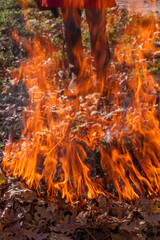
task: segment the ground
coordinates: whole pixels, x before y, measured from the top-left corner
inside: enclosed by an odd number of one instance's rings
[[[112,239],[116,240],[121,239],[159,239],[160,205],[158,199],[147,200],[143,197],[136,203],[127,203],[113,202],[109,203],[104,199],[99,199],[97,203],[89,202],[80,210],[77,202],[75,214],[75,207],[56,203],[52,204],[45,199],[38,198],[36,194],[23,186],[22,190],[18,183],[13,181],[1,184],[0,193],[0,208],[1,214],[0,233],[0,239],[17,239],[15,231],[19,231],[19,239],[71,239],[71,237],[78,240],[89,239]],[[1,91],[0,100],[0,157],[2,160],[4,147],[7,140],[11,135],[13,140],[19,137],[22,128],[21,119],[22,109],[28,104],[28,94],[24,85],[20,84],[13,86],[10,81],[12,79],[9,73],[12,69],[16,70],[22,60],[26,58],[27,53],[23,46],[15,41],[12,37],[12,32],[16,29],[21,37],[32,43],[34,34],[47,35],[55,45],[61,59],[63,54],[61,47],[63,43],[61,27],[61,18],[54,19],[50,11],[40,12],[36,10],[33,0],[28,0],[29,8],[23,12],[24,14],[29,13],[29,21],[32,25],[32,29],[25,23],[24,16],[20,6],[21,1],[1,0],[0,11],[0,91]],[[128,12],[124,7],[127,1],[117,1],[123,8],[118,10],[118,16],[116,21],[109,29],[108,34],[111,51],[119,40],[129,18]],[[160,62],[158,56],[155,62],[148,59],[148,69],[159,82]],[[89,33],[84,19],[84,24],[83,39],[85,48],[85,52],[89,51]],[[160,38],[156,38],[157,52],[160,45]],[[4,175],[0,172],[0,183],[5,181]],[[106,18],[111,14],[115,15],[115,10],[107,12]],[[21,219],[25,219],[25,223],[21,231]],[[70,222],[77,221],[77,225],[70,226]],[[146,9],[151,10],[150,6],[142,8],[143,13]],[[42,217],[42,212],[47,210],[48,214]],[[64,223],[59,227],[57,218],[58,219]],[[14,190],[12,195],[10,191],[11,186]],[[18,217],[21,212],[23,213],[21,218]],[[68,82],[68,75],[64,80]],[[159,13],[157,8],[157,15],[159,18]],[[39,230],[43,227],[43,233]],[[15,220],[11,219],[14,214]],[[32,224],[29,223],[33,217]],[[2,233],[5,228],[4,236]],[[54,220],[51,218],[54,214]],[[61,214],[60,219],[57,217]],[[37,225],[40,227],[36,230]],[[109,212],[109,215],[105,214]]]

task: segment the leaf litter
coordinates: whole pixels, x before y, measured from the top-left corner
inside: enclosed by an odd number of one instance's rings
[[[158,239],[160,234],[160,198],[148,199],[144,196],[142,196],[136,201],[131,203],[121,202],[117,200],[107,200],[104,196],[100,196],[97,200],[94,199],[82,202],[76,201],[71,204],[66,204],[64,199],[59,195],[58,199],[51,201],[45,197],[45,192],[42,197],[38,196],[36,192],[28,188],[26,184],[12,178],[8,177],[6,181],[0,185],[0,240],[12,240],[16,239],[21,240],[44,240],[50,239],[65,240],[69,240],[73,239],[78,240],[99,240],[103,239],[108,240],[129,240]],[[21,130],[21,117],[22,111],[27,103],[27,94],[26,90],[22,84],[19,84],[15,90],[15,86],[10,85],[10,95],[7,96],[7,93],[2,94],[2,101],[0,105],[5,121],[1,121],[1,125],[4,130],[5,135],[1,138],[6,139],[9,134],[14,142],[19,137]],[[92,157],[93,152],[88,157]],[[20,100],[16,103],[19,96]],[[13,125],[13,130],[11,127]]]
[[[45,192],[42,197],[38,196],[36,192],[28,188],[26,184],[12,178],[8,177],[6,181],[0,185],[0,240],[12,240],[16,239],[21,240],[38,240],[56,239],[59,240],[69,240],[73,239],[78,240],[99,240],[103,239],[108,240],[129,240],[158,239],[160,234],[160,198],[148,199],[144,196],[142,196],[136,201],[131,203],[121,202],[117,200],[107,199],[103,196],[99,196],[97,200],[94,199],[82,202],[76,201],[71,204],[66,204],[64,199],[59,195],[58,199],[51,201],[45,197]],[[10,96],[5,92],[2,97],[0,105],[5,121],[1,120],[1,125],[4,130],[5,135],[1,138],[6,139],[9,134],[14,142],[19,137],[21,130],[21,117],[22,111],[27,103],[27,94],[26,90],[22,84],[18,85],[16,90],[14,86],[8,84],[10,93]],[[91,158],[93,153],[92,153],[87,157]],[[17,98],[19,99],[17,104]],[[13,130],[11,127],[13,125]]]
[[[78,201],[68,204],[63,203],[63,209],[57,198],[53,202],[46,198],[39,197],[36,192],[28,188],[26,184],[18,181],[12,178],[10,178],[0,186],[0,239],[5,240],[10,240],[14,239],[23,240],[31,239],[38,240],[44,240],[48,239],[67,240],[75,239],[96,240],[104,239],[109,240],[132,239],[130,240],[139,239],[158,239],[160,232],[160,199],[146,199],[144,196],[132,203],[121,202],[117,200],[112,200],[104,199],[104,196],[100,196],[98,200],[86,200],[83,204]]]
[[[45,198],[39,197],[35,191],[29,189],[25,184],[11,178],[8,178],[0,187],[0,240],[12,240],[16,239],[21,240],[26,240],[30,239],[35,240],[44,240],[48,239],[53,240],[69,240],[73,239],[78,240],[129,240],[160,239],[160,198],[152,199],[147,199],[146,197],[142,197],[134,202],[130,203],[110,200],[109,202],[104,196],[99,196],[98,200],[86,201],[83,204],[77,201],[67,205],[64,200],[59,198],[59,199],[52,202]],[[28,95],[24,86],[20,84],[16,86],[11,86],[9,77],[7,75],[3,88],[6,90],[1,94],[0,101],[0,124],[2,135],[0,138],[4,143],[10,134],[13,141],[18,138],[21,131],[21,116],[23,108],[28,102]],[[80,119],[77,113],[77,121]],[[14,128],[10,129],[13,124]]]

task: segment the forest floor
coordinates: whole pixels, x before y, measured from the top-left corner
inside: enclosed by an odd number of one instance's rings
[[[67,240],[71,239],[80,240],[97,240],[102,239],[123,240],[136,240],[153,239],[158,240],[160,233],[159,229],[160,223],[160,202],[159,198],[149,199],[142,197],[136,202],[132,204],[123,202],[109,202],[101,196],[96,203],[88,202],[81,207],[78,201],[75,204],[53,203],[44,198],[39,198],[34,191],[28,189],[25,184],[17,182],[13,179],[6,179],[0,170],[0,211],[1,215],[0,220],[0,240],[29,239],[34,239],[43,240],[48,239]],[[29,101],[27,92],[24,84],[12,85],[11,80],[10,72],[18,68],[22,60],[26,59],[27,53],[23,45],[18,43],[13,39],[12,34],[16,28],[20,37],[26,39],[31,44],[35,35],[47,36],[56,47],[60,60],[63,56],[63,51],[62,47],[63,43],[62,24],[61,16],[55,19],[50,11],[39,12],[35,9],[35,5],[32,0],[28,0],[29,8],[23,11],[20,6],[21,0],[1,0],[0,7],[0,159],[2,162],[4,147],[11,134],[13,139],[20,136],[22,128],[22,111]],[[108,36],[111,52],[112,54],[115,46],[121,38],[124,29],[127,22],[131,20],[127,8],[127,1],[117,1],[120,7],[116,10],[107,11],[106,18],[117,13],[117,18],[114,23],[108,30]],[[153,74],[154,78],[160,83],[160,59],[158,56],[155,61],[148,59],[148,71]],[[83,24],[83,40],[84,48],[86,55],[90,48],[89,31],[84,17]],[[151,6],[148,5],[140,11],[140,15],[146,10],[150,15]],[[156,40],[157,52],[159,51],[160,43],[160,36]],[[160,20],[159,3],[156,11],[156,15]],[[25,13],[29,17],[26,25],[24,17]],[[68,82],[68,76],[63,80]],[[32,28],[28,27],[31,23]],[[134,5],[131,6],[135,10]]]

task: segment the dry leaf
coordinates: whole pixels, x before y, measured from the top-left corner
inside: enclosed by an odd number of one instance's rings
[[[76,218],[76,221],[80,223],[82,226],[87,224],[87,216],[86,212],[82,211],[83,212],[80,212]]]
[[[71,238],[62,234],[52,233],[51,234],[51,235],[49,239],[50,240],[71,240]]]
[[[77,223],[71,224],[64,224],[60,223],[62,224],[58,224],[55,226],[50,227],[50,230],[53,232],[59,233],[63,233],[67,235],[70,235],[74,233],[76,229],[81,227],[81,224]]]
[[[98,203],[100,208],[105,208],[107,204],[107,198],[105,196],[101,195],[98,197]]]
[[[46,240],[49,235],[49,233],[39,233],[39,230],[37,229],[33,229],[33,228],[28,230],[24,229],[23,231],[23,235],[28,237],[28,239],[32,239],[33,238],[35,240]]]

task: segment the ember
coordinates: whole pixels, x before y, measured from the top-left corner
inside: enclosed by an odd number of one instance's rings
[[[75,97],[66,89],[62,87],[62,82],[57,80],[56,74],[59,67],[59,60],[52,44],[35,37],[34,46],[30,46],[26,43],[29,53],[28,62],[22,62],[18,76],[15,77],[15,82],[23,78],[29,93],[30,104],[25,109],[23,113],[24,128],[20,139],[15,142],[10,139],[6,145],[3,161],[3,171],[8,175],[23,179],[30,187],[35,189],[41,195],[41,183],[45,183],[48,196],[53,200],[59,194],[69,202],[79,199],[97,199],[100,194],[109,197],[117,197],[121,200],[133,200],[144,194],[148,196],[159,194],[160,186],[160,154],[159,101],[158,96],[159,86],[148,72],[145,57],[155,50],[154,43],[158,33],[157,25],[155,16],[141,18],[134,15],[132,21],[127,25],[124,33],[129,32],[128,42],[123,37],[115,48],[115,53],[108,67],[106,75],[95,76],[88,61],[84,60],[81,64],[81,72],[82,80],[78,86],[80,94]],[[14,32],[14,39],[20,39]],[[89,78],[85,78],[85,73],[89,74]],[[94,156],[89,159],[90,155]]]

